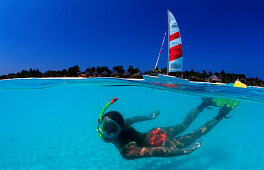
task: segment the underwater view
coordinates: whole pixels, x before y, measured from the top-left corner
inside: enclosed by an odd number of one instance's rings
[[[91,78],[87,79],[24,79],[0,80],[0,102],[1,106],[0,121],[0,169],[132,169],[208,169],[212,170],[219,169],[264,169],[264,138],[262,130],[264,129],[264,89],[252,87],[246,89],[233,87],[225,85],[202,83],[176,84],[169,84],[165,82],[154,83],[141,80],[129,80],[109,78]],[[156,111],[161,111],[157,119],[136,123],[132,125],[138,132],[147,132],[156,127],[168,127],[181,123],[189,112],[201,104],[204,98],[211,98],[235,101],[236,105],[230,112],[227,119],[222,119],[212,130],[202,137],[201,146],[191,154],[182,156],[170,157],[156,157],[127,160],[123,158],[113,144],[101,141],[97,134],[96,129],[101,110],[109,101],[115,97],[119,99],[106,111],[118,111],[126,118],[143,115],[147,115]],[[219,107],[213,106],[204,109],[187,129],[179,135],[187,134],[199,128],[207,122],[217,116],[219,112]]]

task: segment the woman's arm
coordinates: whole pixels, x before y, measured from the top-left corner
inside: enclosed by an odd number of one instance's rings
[[[122,149],[121,154],[125,159],[130,160],[141,158],[152,157],[172,157],[176,156],[187,155],[191,153],[200,147],[200,142],[197,142],[189,147],[188,149],[182,149],[170,147],[139,147],[136,145],[131,145],[127,147],[123,150]]]
[[[160,111],[154,111],[154,112],[148,115],[142,116],[136,116],[125,120],[125,125],[128,126],[129,126],[137,122],[139,122],[149,120],[155,119],[160,113]]]

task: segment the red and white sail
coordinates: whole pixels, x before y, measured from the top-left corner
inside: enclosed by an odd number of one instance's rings
[[[171,72],[181,72],[182,70],[183,57],[182,56],[182,43],[178,25],[173,15],[169,10],[168,13],[168,42],[169,40],[168,49],[168,56],[169,60],[168,67],[168,73]]]

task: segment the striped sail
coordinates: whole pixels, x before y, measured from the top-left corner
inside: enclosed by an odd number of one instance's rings
[[[168,56],[169,60],[168,67],[168,73],[171,72],[181,72],[182,70],[183,57],[182,56],[182,43],[178,25],[173,15],[169,10],[168,13],[168,34],[169,38],[168,51]]]

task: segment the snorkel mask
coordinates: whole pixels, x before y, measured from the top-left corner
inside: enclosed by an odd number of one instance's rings
[[[116,101],[118,100],[118,98],[114,98],[108,103],[104,106],[99,116],[97,128],[97,133],[100,139],[106,142],[111,142],[112,140],[113,139],[117,137],[121,130],[121,129],[118,123],[110,118],[106,116],[107,117],[103,117],[106,110],[106,109]]]

